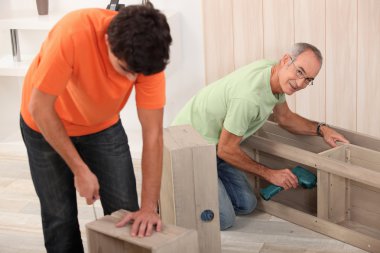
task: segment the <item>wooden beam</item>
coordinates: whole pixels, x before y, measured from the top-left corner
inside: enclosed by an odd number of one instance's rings
[[[251,136],[246,140],[244,145],[248,145],[253,148],[263,152],[271,154],[293,161],[313,167],[321,170],[327,172],[363,183],[380,189],[380,171],[376,171],[351,164],[346,164],[340,161],[338,161],[298,148],[257,136]]]
[[[370,252],[376,253],[380,252],[380,238],[376,238],[330,222],[283,205],[272,201],[259,201],[258,208],[268,213],[281,218],[315,231],[350,244]]]
[[[219,220],[218,187],[216,163],[216,150],[215,145],[208,144],[191,126],[176,126],[164,129],[164,152],[162,186],[160,196],[160,211],[163,222],[197,230],[200,252],[205,253],[217,253],[221,252],[220,226]],[[202,220],[202,214],[206,213],[214,215],[211,220]]]

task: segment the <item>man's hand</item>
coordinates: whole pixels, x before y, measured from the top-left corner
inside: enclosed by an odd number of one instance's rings
[[[265,177],[266,180],[273,184],[281,187],[287,190],[291,188],[297,188],[298,186],[298,180],[296,176],[290,171],[292,170],[286,169],[276,170],[270,169],[267,177]]]
[[[130,229],[131,236],[136,236],[140,237],[149,236],[153,233],[153,228],[156,224],[156,231],[160,233],[161,229],[162,223],[160,218],[156,212],[155,211],[151,211],[139,210],[139,211],[126,214],[116,225],[117,227],[121,227],[126,225],[127,223],[132,222],[133,222],[133,224],[131,230]]]
[[[321,126],[321,128],[320,130],[323,136],[325,142],[332,147],[336,147],[337,146],[336,142],[339,141],[345,143],[349,143],[349,141],[342,135],[337,132],[333,129],[327,126]]]
[[[75,175],[74,180],[75,186],[81,197],[87,198],[86,199],[86,201],[88,205],[90,205],[99,198],[99,184],[96,176],[87,168],[85,169],[81,169],[79,173]]]

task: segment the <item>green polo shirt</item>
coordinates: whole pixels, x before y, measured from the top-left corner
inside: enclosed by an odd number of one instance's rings
[[[183,125],[190,124],[210,143],[217,144],[223,127],[229,132],[238,136],[243,136],[243,140],[256,132],[265,122],[271,113],[276,104],[285,102],[285,94],[273,94],[270,85],[270,80],[271,68],[277,63],[273,61],[261,60],[252,63],[237,70],[207,86],[202,89],[187,103],[174,120],[173,125]]]

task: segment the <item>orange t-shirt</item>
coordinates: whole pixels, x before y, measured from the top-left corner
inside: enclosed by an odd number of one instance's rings
[[[42,45],[40,52],[33,61],[24,80],[21,110],[21,115],[28,126],[37,131],[39,130],[28,110],[32,89],[36,88],[41,91],[58,97],[55,105],[55,109],[62,122],[69,136],[79,136],[98,132],[116,123],[119,119],[119,113],[127,101],[134,86],[135,87],[136,101],[136,107],[146,109],[161,109],[165,104],[165,77],[163,72],[147,76],[139,74],[134,83],[116,72],[109,61],[107,48],[105,42],[105,35],[110,22],[117,12],[100,9],[84,9],[69,13],[61,19],[49,33],[47,38]]]

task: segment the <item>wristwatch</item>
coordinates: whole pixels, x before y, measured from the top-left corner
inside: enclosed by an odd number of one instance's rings
[[[323,135],[320,128],[322,127],[320,126],[327,126],[327,124],[323,122],[319,122],[317,125],[316,131],[317,135],[323,137]]]

